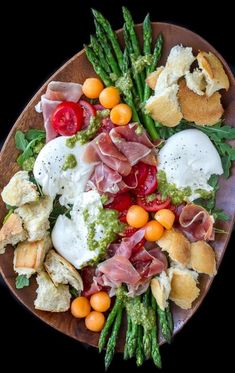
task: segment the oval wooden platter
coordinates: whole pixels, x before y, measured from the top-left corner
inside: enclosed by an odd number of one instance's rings
[[[43,122],[42,115],[35,112],[34,107],[40,99],[40,97],[45,91],[47,84],[52,80],[70,81],[82,83],[87,77],[96,76],[90,64],[87,60],[84,51],[81,51],[72,58],[53,75],[43,86],[32,99],[26,107],[14,125],[7,138],[0,155],[0,168],[1,172],[0,185],[0,192],[13,175],[19,169],[15,161],[18,154],[14,144],[14,134],[17,129],[25,131],[30,127],[43,128]],[[71,316],[70,312],[62,313],[53,313],[38,311],[34,309],[33,302],[36,296],[35,292],[36,288],[35,278],[30,280],[31,286],[18,291],[15,287],[15,275],[12,262],[13,258],[13,247],[8,247],[5,254],[0,256],[0,260],[1,272],[4,279],[9,288],[19,301],[44,322],[65,334],[77,340],[93,346],[97,346],[99,334],[88,331],[84,326],[84,322],[76,319]],[[164,23],[153,23],[153,28],[154,40],[160,31],[163,33],[164,41],[164,48],[162,57],[159,65],[164,64],[171,48],[177,44],[182,44],[185,46],[191,46],[195,52],[198,50],[210,51],[217,55],[223,63],[230,80],[231,86],[228,92],[223,93],[223,103],[225,110],[225,118],[228,123],[235,126],[235,79],[228,65],[220,54],[207,42],[202,38],[189,30],[175,25]],[[234,165],[231,176],[227,181],[221,176],[220,183],[220,189],[217,196],[217,206],[224,209],[231,217],[230,221],[220,225],[228,234],[217,235],[215,243],[213,245],[216,251],[217,263],[219,267],[229,241],[234,221],[235,211],[235,167]],[[195,302],[192,309],[185,311],[173,305],[174,321],[174,333],[177,333],[196,311],[202,302],[208,291],[214,279],[204,275],[200,275],[200,296]],[[125,321],[121,330],[117,348],[118,351],[123,351],[125,332]],[[0,197],[0,222],[7,213],[3,202]],[[141,40],[142,24],[135,26]],[[118,36],[123,44],[122,30],[118,30]],[[162,337],[160,343],[164,343]]]

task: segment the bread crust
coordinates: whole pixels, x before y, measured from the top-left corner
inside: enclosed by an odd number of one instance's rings
[[[190,266],[191,268],[199,273],[204,273],[210,276],[214,276],[217,273],[216,268],[216,262],[215,253],[211,246],[207,243],[204,241],[196,241],[198,242],[191,243],[191,253]]]

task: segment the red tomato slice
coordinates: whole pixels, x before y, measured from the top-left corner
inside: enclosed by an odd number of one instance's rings
[[[138,196],[143,196],[151,194],[156,191],[158,184],[156,174],[157,174],[157,170],[155,166],[147,165],[148,169],[147,172],[147,176],[143,181],[139,183],[138,187],[134,190],[132,191]]]
[[[94,106],[88,102],[84,100],[80,100],[79,103],[83,109],[83,121],[84,127],[87,127],[90,123],[90,117],[96,115],[96,110]]]
[[[137,180],[137,187],[142,184],[145,180],[148,174],[148,165],[142,162],[138,162],[137,164],[133,166],[131,171],[129,175],[123,178],[124,181],[128,186],[133,187],[136,185],[136,178]]]
[[[52,116],[52,125],[58,134],[65,136],[71,136],[75,134],[81,129],[83,122],[83,110],[80,104],[78,103],[71,102],[67,101],[65,101],[58,105],[54,112]]]
[[[160,195],[156,195],[156,198],[150,201],[148,201],[148,196],[146,197],[138,197],[137,200],[137,204],[145,209],[146,211],[153,212],[160,210],[160,209],[169,208],[170,204],[170,198],[169,198],[164,201],[163,202],[160,198]]]
[[[128,209],[132,204],[132,199],[130,194],[128,193],[123,193],[114,197],[113,201],[109,204],[105,206],[107,208],[114,209],[121,212]]]

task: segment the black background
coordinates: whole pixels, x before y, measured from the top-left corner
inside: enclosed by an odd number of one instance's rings
[[[217,10],[215,3],[207,2],[207,9],[205,3],[179,2],[175,3],[144,0],[145,1],[81,1],[73,2],[68,0],[61,5],[57,2],[33,2],[27,5],[21,2],[17,5],[9,4],[1,14],[1,37],[1,76],[1,92],[4,98],[1,102],[0,142],[2,142],[16,119],[28,101],[48,77],[69,58],[82,48],[84,42],[88,42],[89,34],[94,31],[90,7],[95,7],[103,12],[111,21],[115,29],[122,27],[121,4],[128,5],[137,24],[142,21],[146,13],[150,10],[152,20],[171,22],[188,27],[208,40],[225,58],[231,66],[235,65],[233,12],[229,6],[229,2],[223,1]],[[163,361],[163,372],[222,369],[226,372],[232,370],[234,355],[230,340],[234,334],[234,311],[233,307],[234,281],[233,271],[234,263],[234,245],[235,239],[233,235],[221,266],[207,297],[197,313],[178,335],[170,346],[163,346],[161,350]],[[11,368],[22,368],[25,372],[32,371],[33,367],[29,362],[33,356],[35,367],[39,366],[55,370],[65,364],[68,370],[74,366],[77,371],[82,368],[99,372],[103,372],[103,358],[92,348],[83,345],[67,337],[48,327],[23,308],[12,296],[4,284],[0,280],[0,327],[1,349],[1,365],[10,364]],[[121,355],[117,355],[109,372],[124,370],[137,371],[134,361],[123,363]],[[153,365],[148,361],[139,371],[155,371]]]

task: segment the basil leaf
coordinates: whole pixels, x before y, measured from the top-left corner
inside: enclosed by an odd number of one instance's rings
[[[35,139],[39,140],[39,141],[43,139],[45,139],[46,135],[45,136],[45,132],[44,130],[34,129],[29,129],[25,134],[25,138],[29,141],[31,141]]]
[[[18,130],[17,132],[16,130],[15,137],[15,144],[17,149],[23,151],[27,148],[28,142],[25,137],[25,135],[22,131]]]
[[[27,275],[18,275],[16,278],[15,285],[17,289],[21,289],[25,287],[29,286],[29,279],[25,276]]]

